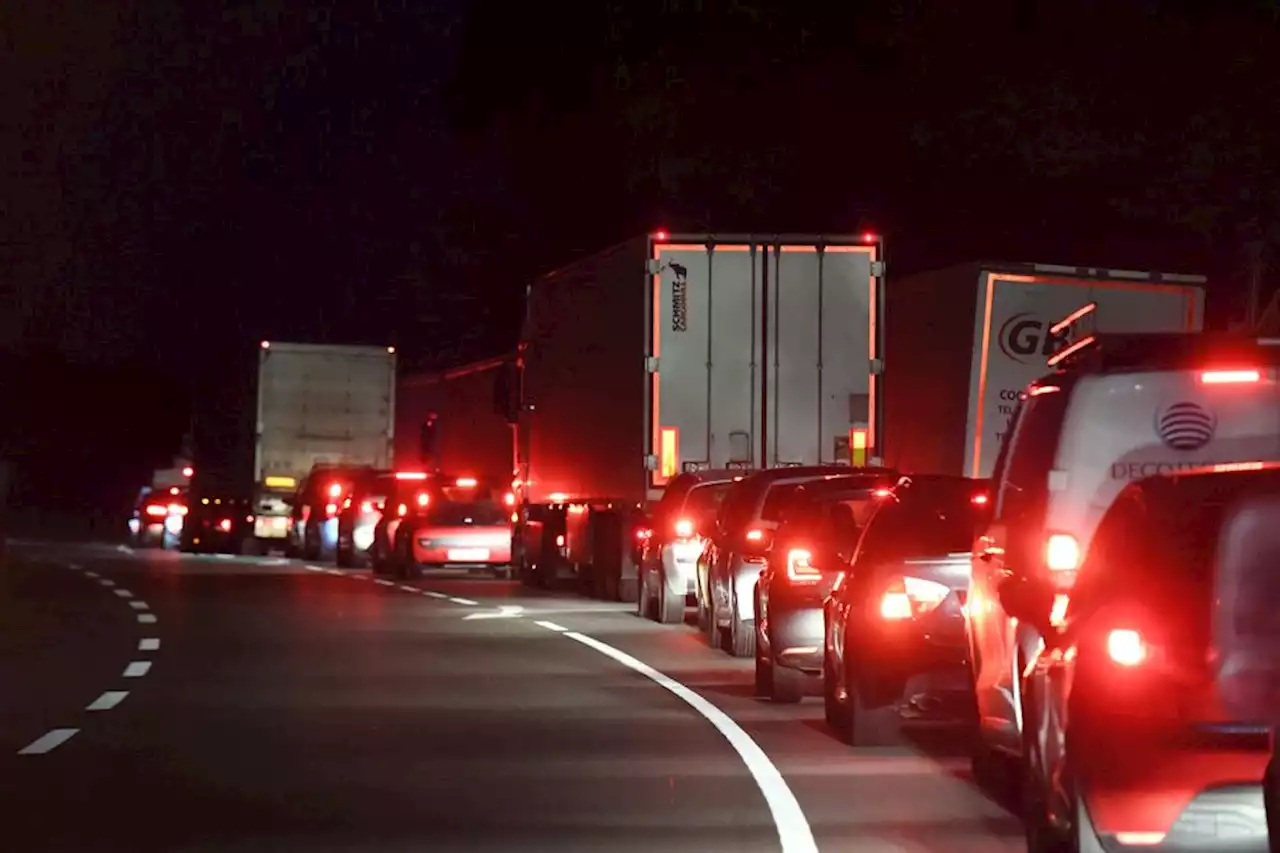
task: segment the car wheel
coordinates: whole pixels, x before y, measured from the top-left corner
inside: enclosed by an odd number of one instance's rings
[[[805,674],[798,670],[780,666],[775,662],[770,662],[771,673],[770,680],[772,687],[771,699],[776,703],[783,704],[794,704],[800,702],[805,695],[807,682]]]
[[[667,584],[665,576],[660,574],[658,578],[658,613],[659,621],[664,624],[676,624],[683,623],[686,606],[686,600],[684,595],[677,596],[672,593]]]
[[[763,658],[758,647],[754,659],[754,692],[757,697],[770,698],[773,694],[773,668],[770,662]]]
[[[850,712],[845,702],[838,697],[838,681],[830,652],[825,652],[824,657],[823,681],[824,715],[826,723],[840,739],[847,741],[850,723],[848,719]]]
[[[722,630],[718,623],[719,616],[718,609],[714,593],[711,594],[708,606],[708,620],[706,629],[706,633],[709,646],[713,649],[719,650],[723,648],[723,643]]]

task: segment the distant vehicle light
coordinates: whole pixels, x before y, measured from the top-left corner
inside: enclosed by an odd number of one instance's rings
[[[461,477],[456,480],[456,486],[463,488],[473,488],[477,486],[477,479],[470,477]]]
[[[687,519],[679,519],[675,525],[675,531],[677,536],[683,538],[691,538],[694,534],[694,525],[692,521]]]
[[[563,503],[567,498],[567,494],[557,492],[549,494],[548,499],[553,503]]]
[[[746,532],[745,537],[749,542],[761,542],[764,538],[764,531],[760,529],[751,529]]]
[[[875,243],[879,240],[876,234],[872,232],[864,232],[862,235],[862,239],[864,243],[871,244]]]
[[[1107,649],[1109,657],[1117,664],[1129,667],[1136,666],[1142,663],[1147,657],[1147,647],[1139,631],[1128,629],[1117,629],[1110,632],[1107,638]]]
[[[159,505],[148,505],[145,510],[146,514],[149,516],[157,518],[161,518],[167,515],[168,511],[166,507]]]
[[[396,348],[393,346],[388,346],[387,349],[388,354],[393,354],[396,352]]]
[[[325,510],[327,516],[332,516],[336,514],[338,510],[338,505],[334,503],[327,503]]]
[[[429,505],[430,499],[429,495],[425,493],[420,493],[417,497],[417,502],[420,507],[425,507]]]
[[[882,499],[892,495],[892,489],[881,487],[883,488],[878,488],[873,491],[873,497]]]
[[[402,503],[398,507],[398,515],[402,517],[406,515],[408,510],[408,506]]]
[[[222,519],[218,524],[218,529],[223,532],[230,532],[232,527],[232,523],[231,519]]]
[[[396,472],[395,479],[405,481],[421,481],[427,479],[427,474],[424,472]]]
[[[186,515],[188,511],[187,507],[176,503],[168,505],[168,513],[171,515],[176,515],[181,516]]]
[[[343,486],[338,483],[334,483],[329,488],[328,493],[331,498],[339,498],[343,493]]]
[[[971,496],[971,503],[976,506],[984,506],[988,504],[990,499],[988,495],[984,493],[979,493]]]
[[[1079,545],[1076,539],[1069,534],[1056,533],[1049,536],[1046,543],[1045,558],[1047,568],[1053,571],[1074,571],[1079,567],[1081,554]]]
[[[183,477],[190,479],[194,474],[194,468],[190,466],[187,466],[182,469],[182,473]]]
[[[513,512],[510,516],[510,522],[513,524],[517,523],[519,519],[518,513]]]
[[[170,495],[176,495],[180,494],[180,489],[177,487],[172,487],[168,490]]]
[[[516,502],[516,496],[512,493],[507,493],[504,497],[504,501],[507,506],[514,506]]]
[[[669,239],[669,232],[665,230],[661,229],[653,233],[653,238],[658,241],[665,241]]]
[[[266,350],[270,348],[270,342],[266,340],[262,340],[260,345],[262,349]]]
[[[364,501],[361,505],[361,513],[368,514],[374,512],[374,507],[372,501]]]

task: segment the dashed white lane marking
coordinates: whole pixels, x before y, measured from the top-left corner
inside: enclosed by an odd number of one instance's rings
[[[154,614],[148,613],[141,613],[137,615],[137,622],[144,624],[153,624],[157,622],[157,618]]]
[[[394,582],[389,580],[381,579],[375,579],[375,583],[379,585],[386,586],[395,586]]]
[[[449,597],[448,600],[457,604],[471,606],[478,606],[479,602],[469,599],[457,597]]]
[[[350,576],[354,579],[363,581],[369,579],[364,575],[355,574]]]
[[[80,571],[82,567],[76,563],[69,563],[67,567],[73,571]]]
[[[412,586],[406,585],[400,585],[399,588],[400,589],[408,592],[417,593],[421,591],[417,588]]]
[[[131,555],[135,552],[132,548],[126,545],[121,544],[117,546],[117,550],[122,553]]]
[[[89,711],[97,711],[110,710],[119,704],[128,695],[128,691],[107,691],[85,708]]]
[[[428,590],[424,590],[423,593],[425,595],[433,598],[445,600],[449,599],[448,595],[440,592]]]
[[[313,566],[308,565],[304,565],[303,568],[309,571],[318,572],[322,572],[323,569]]]
[[[568,629],[556,623],[548,621],[541,621],[535,621],[534,624],[547,629],[558,632],[566,632]]]
[[[568,631],[563,635],[599,652],[648,678],[675,695],[699,713],[721,733],[742,759],[764,797],[774,820],[783,853],[817,853],[818,849],[809,824],[796,798],[778,769],[754,740],[733,720],[719,708],[691,689],[641,661],[607,644],[578,632]]]
[[[154,651],[160,648],[160,638],[144,638],[139,641],[138,646],[138,650],[143,651]]]
[[[114,591],[117,596],[125,599],[132,598],[133,596],[132,592],[124,589],[115,589]]]
[[[150,610],[149,606],[145,601],[134,600],[129,602],[130,606],[138,610]]]
[[[110,588],[115,586],[115,582],[109,579],[105,578],[99,578],[98,580],[99,584],[105,587]]]
[[[331,575],[338,576],[344,576],[346,572],[336,569],[326,569],[327,573]]]
[[[44,754],[51,751],[67,741],[77,733],[79,729],[70,728],[52,729],[47,733],[19,751],[18,755]]]
[[[123,673],[123,677],[140,677],[146,675],[152,667],[151,661],[133,661],[128,664]]]
[[[95,579],[100,577],[100,575],[93,571],[85,571],[84,573],[86,577],[95,578]]]

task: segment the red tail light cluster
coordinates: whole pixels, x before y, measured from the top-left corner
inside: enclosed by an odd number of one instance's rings
[[[811,564],[812,555],[809,550],[803,549],[791,549],[787,556],[787,576],[794,583],[813,583],[822,579],[821,571]]]

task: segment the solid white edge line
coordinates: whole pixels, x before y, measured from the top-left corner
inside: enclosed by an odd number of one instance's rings
[[[154,614],[148,613],[141,613],[137,615],[137,622],[145,624],[153,624],[157,622],[157,618]]]
[[[86,708],[87,711],[98,711],[109,710],[115,707],[128,695],[128,691],[106,691]]]
[[[149,606],[145,601],[134,600],[129,602],[130,606],[135,609],[140,610],[150,610]]]
[[[124,589],[115,589],[114,592],[118,597],[127,599],[133,597],[132,592]]]
[[[548,621],[535,621],[535,624],[539,626],[553,631],[562,632],[566,632],[568,629],[556,623]]]
[[[379,585],[386,586],[395,586],[394,582],[384,579],[375,579],[375,583]]]
[[[774,820],[783,853],[817,853],[818,849],[810,826],[796,798],[780,772],[763,750],[739,725],[720,709],[696,692],[643,662],[607,644],[578,632],[568,631],[564,635],[605,655],[650,679],[684,701],[715,727],[740,756],[765,799]]]
[[[128,664],[123,673],[123,677],[140,677],[146,675],[151,668],[152,664],[150,661],[133,661]]]
[[[19,755],[41,754],[49,752],[65,742],[78,733],[79,729],[68,728],[54,729],[50,731],[19,751]]]
[[[143,651],[157,651],[160,647],[160,638],[144,638],[139,641],[138,646],[138,650]]]
[[[478,606],[479,602],[469,599],[457,597],[451,597],[447,600],[457,604],[471,606]]]

